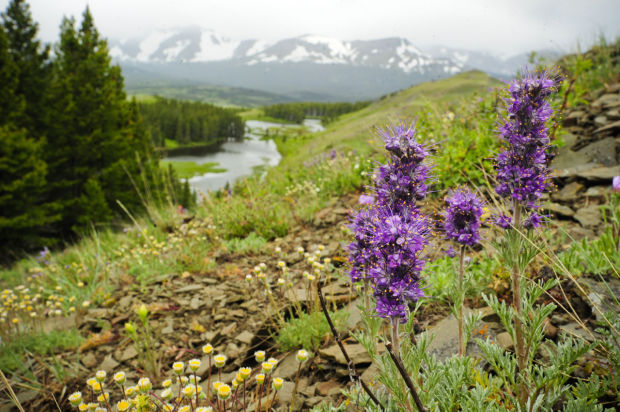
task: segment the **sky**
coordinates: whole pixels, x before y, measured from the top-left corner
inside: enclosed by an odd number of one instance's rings
[[[195,25],[211,29],[221,35],[235,40],[256,39],[271,41],[307,34],[312,34],[348,40],[363,40],[390,37],[405,37],[419,47],[439,45],[492,52],[504,56],[535,50],[548,49],[564,52],[575,51],[578,40],[583,48],[594,42],[601,33],[613,40],[620,35],[620,0],[376,0],[28,0],[34,19],[39,23],[40,37],[47,42],[55,42],[58,38],[58,29],[63,16],[75,16],[79,21],[86,6],[90,7],[100,33],[107,38],[120,40],[140,36],[154,30]],[[0,0],[0,9],[5,10],[10,0]]]

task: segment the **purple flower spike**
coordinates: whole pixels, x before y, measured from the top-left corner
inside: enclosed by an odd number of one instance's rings
[[[378,167],[373,187],[376,197],[362,194],[358,203],[368,206],[360,211],[352,218],[351,227],[354,233],[354,240],[349,246],[349,260],[352,266],[351,277],[353,281],[364,280],[373,288],[373,293],[376,299],[376,310],[379,317],[397,318],[405,323],[408,315],[407,309],[409,302],[415,301],[424,295],[420,287],[420,274],[425,264],[424,249],[428,243],[429,225],[427,218],[419,211],[416,202],[424,199],[427,193],[429,168],[424,162],[428,154],[427,150],[416,141],[414,124],[387,128],[378,132],[384,140],[389,159],[387,163]]]
[[[497,171],[497,183],[496,192],[502,197],[514,200],[527,209],[536,209],[538,200],[549,187],[549,170],[548,165],[550,158],[548,151],[550,144],[546,123],[554,112],[548,102],[549,97],[557,90],[559,83],[559,78],[551,73],[546,71],[535,73],[527,73],[522,77],[513,81],[509,86],[510,97],[506,100],[508,115],[500,129],[500,134],[507,144],[507,149],[498,155],[496,167]],[[537,226],[540,219],[533,216],[530,220],[531,226]]]
[[[620,192],[620,176],[615,176],[612,181],[612,186],[614,191],[619,192]]]
[[[472,246],[478,243],[480,239],[479,231],[481,223],[481,217],[483,214],[483,202],[473,193],[467,189],[458,189],[450,194],[446,200],[448,205],[445,214],[444,227],[447,237],[463,245]]]

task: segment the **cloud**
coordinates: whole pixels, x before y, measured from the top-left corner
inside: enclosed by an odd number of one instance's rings
[[[155,29],[180,27],[194,25],[210,28],[222,35],[236,39],[256,38],[270,41],[309,33],[346,39],[367,39],[398,36],[407,38],[417,45],[441,44],[478,50],[487,50],[508,55],[535,49],[548,48],[570,50],[579,39],[584,45],[590,43],[601,33],[613,38],[620,35],[620,3],[616,0],[575,0],[553,1],[530,0],[508,1],[484,0],[438,0],[434,1],[404,0],[179,0],[174,2],[166,0],[30,0],[33,16],[40,25],[40,35],[47,42],[57,41],[61,17],[74,15],[78,20],[87,4],[93,13],[97,27],[104,36],[117,39],[135,37]],[[0,9],[5,9],[9,0],[0,0]]]

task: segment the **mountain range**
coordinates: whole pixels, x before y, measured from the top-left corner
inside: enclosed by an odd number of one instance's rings
[[[405,38],[396,37],[373,40],[359,40],[349,41],[313,35],[304,35],[272,42],[257,40],[231,40],[211,30],[193,26],[179,29],[154,31],[142,37],[123,41],[110,41],[110,54],[123,68],[129,92],[160,87],[209,87],[242,88],[259,92],[275,101],[315,100],[323,101],[372,99],[421,82],[443,78],[463,71],[478,69],[501,79],[509,78],[528,62],[528,54],[524,53],[510,58],[502,58],[494,54],[441,46],[421,49]]]

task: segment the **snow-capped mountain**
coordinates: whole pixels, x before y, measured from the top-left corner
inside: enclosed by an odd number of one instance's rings
[[[311,96],[318,100],[344,100],[369,99],[425,81],[446,77],[464,70],[478,69],[500,77],[508,77],[518,69],[522,59],[502,59],[491,54],[444,47],[421,50],[405,38],[397,37],[373,40],[359,40],[349,41],[313,35],[306,35],[269,42],[258,40],[237,40],[226,38],[213,31],[194,26],[185,28],[155,31],[141,38],[110,42],[110,52],[113,58],[122,65],[126,73],[131,73],[127,79],[127,85],[145,84],[155,78],[159,83],[175,82],[241,87],[282,94],[294,99],[305,99]]]
[[[306,35],[270,43],[259,40],[247,40],[239,41],[220,36],[213,31],[194,27],[184,29],[156,31],[142,38],[123,42],[111,42],[111,55],[120,61],[147,63],[196,63],[219,62],[228,60],[251,66],[262,63],[297,63],[338,64],[399,70],[405,73],[415,72],[440,71],[450,74],[460,71],[460,66],[449,59],[432,57],[422,52],[406,39],[400,38],[392,38],[364,41],[348,41],[311,35]]]

